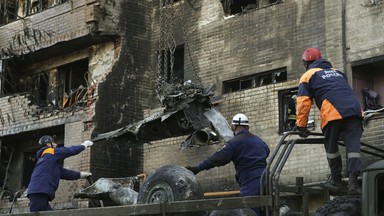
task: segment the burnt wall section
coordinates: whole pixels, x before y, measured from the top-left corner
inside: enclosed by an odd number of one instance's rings
[[[68,1],[64,3],[35,14],[0,27],[0,48],[2,57],[23,55],[43,49],[64,41],[66,41],[84,36],[96,30],[94,26],[98,18],[94,4],[87,4],[88,1],[84,0],[78,1]]]
[[[203,0],[190,2],[182,1],[174,3],[167,12],[173,19],[165,20],[170,28],[166,29],[171,32],[177,45],[184,44],[185,49],[184,56],[185,81],[189,79],[195,82],[201,81],[206,86],[216,84],[216,94],[222,94],[221,89],[222,81],[234,79],[240,76],[246,76],[286,67],[288,71],[288,80],[298,79],[303,72],[301,57],[303,50],[310,46],[318,47],[325,52],[325,10],[323,2],[285,1],[281,3],[269,5],[261,8],[250,10],[245,13],[228,16],[224,12],[220,1]],[[154,24],[157,31],[161,19],[155,19]],[[156,32],[155,38],[159,36]]]
[[[319,47],[327,57],[325,47],[325,9],[324,2],[288,1],[263,7],[232,16],[226,16],[219,1],[204,0],[200,1],[192,1],[192,5],[185,1],[176,2],[171,7],[173,11],[174,36],[177,44],[185,43],[185,79],[195,81],[193,68],[205,87],[216,84],[216,95],[220,98],[217,107],[229,121],[236,113],[243,112],[251,119],[251,131],[263,138],[268,144],[272,151],[280,139],[279,128],[279,102],[278,95],[279,91],[297,87],[299,77],[304,73],[301,56],[306,47]],[[145,145],[144,154],[144,172],[150,172],[164,164],[195,165],[219,149],[223,145],[189,149],[179,151],[179,145],[185,138],[181,137],[176,139],[168,139],[156,142],[151,145]],[[302,175],[306,182],[325,180],[328,171],[323,146],[319,145],[314,149],[304,147],[294,153],[283,171],[284,183],[295,183],[295,176]],[[288,81],[277,84],[272,84],[228,94],[222,94],[221,85],[224,81],[286,67]],[[234,179],[235,172],[232,163],[224,167],[216,168],[206,172],[199,173],[198,177],[206,191],[228,190],[239,187]],[[310,171],[305,165],[310,162],[321,164],[314,171]],[[318,131],[320,123],[317,116],[315,120]],[[159,19],[155,19],[155,25],[157,31]]]
[[[120,7],[120,14],[118,20],[118,27],[120,31],[121,41],[119,41],[120,51],[118,58],[111,72],[100,85],[98,89],[99,100],[96,105],[96,113],[95,118],[96,128],[94,134],[105,132],[119,128],[135,121],[143,119],[143,110],[152,104],[155,98],[153,97],[154,88],[152,83],[155,79],[152,67],[151,36],[151,3],[147,1],[121,1],[121,3],[116,2],[116,7]],[[142,147],[138,146],[130,149],[126,148],[123,143],[115,143],[112,141],[105,141],[92,151],[92,170],[96,177],[115,177],[130,176],[138,174],[142,172]]]

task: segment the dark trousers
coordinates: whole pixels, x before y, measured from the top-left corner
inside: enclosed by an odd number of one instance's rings
[[[329,166],[330,167],[332,176],[341,175],[342,167],[342,160],[341,156],[339,152],[338,145],[339,139],[342,140],[346,148],[347,153],[348,169],[348,174],[359,175],[360,173],[361,167],[360,150],[362,130],[361,119],[360,117],[350,117],[345,119],[330,121],[323,129],[325,141],[325,149],[327,154],[327,158]]]
[[[266,168],[259,168],[253,170],[247,175],[251,178],[247,178],[247,183],[240,185],[240,196],[255,196],[260,195],[260,179],[262,174],[265,169]],[[252,209],[256,214],[257,216],[261,216],[261,212],[260,208],[252,208]]]
[[[37,194],[29,194],[28,197],[30,201],[29,208],[30,206],[30,212],[47,211],[53,210],[49,204],[49,197],[47,194],[39,193]]]

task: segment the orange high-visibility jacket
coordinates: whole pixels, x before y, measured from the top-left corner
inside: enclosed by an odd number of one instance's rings
[[[306,72],[300,77],[297,99],[297,108],[296,112],[297,116],[296,123],[298,127],[306,127],[311,106],[312,106],[312,99],[314,99],[316,104],[320,111],[321,115],[321,128],[324,128],[329,121],[355,116],[363,117],[363,112],[357,98],[349,84],[345,75],[341,72],[333,68],[332,67],[331,63],[323,59],[318,59],[311,64]]]

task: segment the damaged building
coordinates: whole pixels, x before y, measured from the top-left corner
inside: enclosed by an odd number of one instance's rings
[[[164,105],[174,104],[160,96],[168,93],[166,85],[177,86],[190,82],[211,90],[213,94],[209,96],[212,104],[227,120],[240,111],[250,118],[250,130],[264,139],[271,149],[275,148],[282,134],[292,129],[288,117],[289,104],[296,93],[299,79],[304,70],[301,59],[302,52],[308,47],[318,47],[326,58],[337,68],[345,72],[366,113],[364,124],[363,142],[384,149],[384,129],[382,107],[384,103],[384,41],[382,24],[384,20],[384,0],[329,1],[269,0],[149,0],[145,1],[121,0],[1,0],[0,5],[0,129],[0,213],[8,213],[11,208],[14,213],[28,212],[28,199],[23,196],[28,185],[35,162],[35,154],[38,148],[37,140],[45,134],[56,135],[58,144],[65,146],[75,145],[141,120],[164,109]],[[79,156],[68,158],[63,163],[64,167],[75,170],[92,172],[93,179],[126,177],[151,172],[163,165],[173,164],[182,166],[195,165],[222,147],[223,142],[180,150],[180,145],[189,135],[174,133],[178,136],[161,137],[140,142],[136,145],[129,145],[122,139],[101,139]],[[329,172],[323,145],[296,146],[281,174],[281,184],[294,184],[297,176],[303,177],[306,184],[324,181]],[[197,178],[205,192],[238,191],[233,164],[198,173]],[[52,203],[54,210],[92,207],[92,203],[85,199],[75,199],[72,195],[88,186],[87,180],[69,181],[62,180]],[[374,109],[367,107],[363,89],[369,89],[378,95]],[[362,153],[364,167],[384,157],[381,153],[374,155]],[[311,117],[314,131],[320,132],[319,112],[313,107]],[[162,127],[174,128],[179,122],[171,122],[167,125],[161,125],[150,130],[163,132]],[[319,197],[313,208],[320,206],[322,201]]]

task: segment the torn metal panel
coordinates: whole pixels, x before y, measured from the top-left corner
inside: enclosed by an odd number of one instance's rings
[[[87,198],[103,200],[111,200],[119,205],[129,205],[136,204],[138,192],[134,191],[133,189],[136,183],[138,183],[138,177],[129,177],[125,178],[102,178],[98,179],[95,183],[74,195],[75,198]]]
[[[167,103],[166,109],[162,112],[157,113],[141,121],[135,122],[124,127],[110,132],[98,135],[93,141],[105,139],[112,139],[116,140],[120,143],[132,146],[143,144],[151,141],[191,134],[181,146],[182,149],[195,144],[201,145],[205,145],[209,143],[218,141],[218,136],[227,140],[231,137],[230,129],[225,119],[217,110],[213,109],[210,101],[210,97],[213,93],[213,88],[206,89],[196,88],[188,84],[178,92],[176,90],[171,94],[164,96],[163,101]],[[204,142],[196,142],[200,135],[203,136]]]

